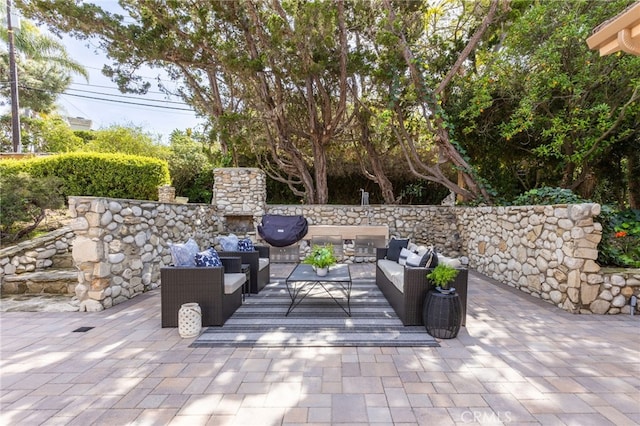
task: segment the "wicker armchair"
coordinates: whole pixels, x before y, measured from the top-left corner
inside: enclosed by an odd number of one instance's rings
[[[270,246],[260,246],[256,245],[254,251],[219,251],[220,256],[240,257],[242,259],[242,263],[249,264],[250,270],[250,275],[249,292],[255,294],[256,294],[270,282]],[[260,267],[261,261],[264,265],[265,261],[267,266]]]
[[[240,271],[242,262],[239,257],[220,258],[224,267],[161,267],[161,307],[162,327],[178,327],[178,312],[182,304],[194,302],[199,304],[202,312],[202,326],[220,326],[242,305],[242,288],[246,280],[246,275]]]
[[[431,270],[427,268],[411,267],[404,267],[403,282],[403,291],[401,291],[389,280],[376,261],[376,283],[402,322],[405,326],[414,325],[423,325],[423,306],[426,295],[429,290],[433,288],[426,276]],[[467,286],[468,287],[468,269],[459,269],[459,273],[451,286],[455,287],[462,303],[462,325],[466,325]],[[386,258],[387,248],[377,248],[376,253],[377,260]]]

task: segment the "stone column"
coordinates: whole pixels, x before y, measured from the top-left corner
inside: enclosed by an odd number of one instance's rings
[[[158,198],[159,202],[164,203],[171,203],[175,202],[175,188],[169,185],[165,185],[158,188]]]
[[[81,201],[71,198],[69,204],[71,214],[74,218],[70,226],[76,234],[76,238],[73,244],[72,254],[75,266],[79,269],[78,282],[76,289],[76,295],[80,302],[80,311],[100,311],[104,309],[102,301],[105,297],[105,293],[110,285],[110,269],[102,237],[105,232],[100,226],[100,215],[106,211],[105,205],[107,201],[103,199],[82,200]]]
[[[214,182],[212,203],[215,207],[217,214],[221,220],[221,227],[218,232],[228,232],[227,218],[243,216],[247,217],[249,221],[253,218],[253,229],[259,224],[266,210],[266,174],[258,168],[216,168],[214,172]]]

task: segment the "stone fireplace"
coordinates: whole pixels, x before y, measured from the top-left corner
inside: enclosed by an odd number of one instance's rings
[[[234,214],[230,215],[225,215],[223,224],[224,232],[228,233],[232,233],[238,235],[250,235],[255,233],[256,229],[254,223],[254,219],[253,215],[237,215]]]
[[[219,168],[214,170],[213,204],[220,218],[220,233],[225,234],[233,233],[241,237],[256,237],[256,224],[260,223],[266,208],[266,174],[258,168]]]

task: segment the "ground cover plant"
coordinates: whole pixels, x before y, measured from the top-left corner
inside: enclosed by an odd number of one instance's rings
[[[598,260],[601,265],[640,268],[640,210],[634,209],[617,210],[609,206],[603,206],[600,217],[603,228],[602,240],[599,246],[599,255]]]

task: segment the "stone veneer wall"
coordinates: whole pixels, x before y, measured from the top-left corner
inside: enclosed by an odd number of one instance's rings
[[[247,215],[260,219],[264,214],[266,206],[266,174],[261,170],[257,168],[218,168],[214,170],[214,177],[213,196],[212,203],[216,208],[220,216],[231,215]]]
[[[64,227],[33,239],[22,242],[13,246],[0,249],[0,288],[4,288],[4,277],[26,273],[41,271],[51,267],[67,267],[72,265],[66,258],[71,254],[71,248],[75,235],[71,228]],[[17,293],[17,290],[10,293]]]
[[[589,312],[591,304],[597,299],[603,279],[599,266],[595,261],[598,255],[597,245],[600,241],[602,232],[601,225],[592,219],[600,213],[600,204],[580,204],[575,205],[541,206],[484,207],[462,210],[459,224],[462,238],[465,242],[471,267],[490,277],[550,302],[571,312]]]
[[[571,312],[620,313],[629,312],[629,300],[632,295],[640,296],[640,275],[633,272],[604,275],[595,261],[602,228],[594,219],[601,209],[596,203],[578,205],[495,207],[400,206],[376,205],[359,206],[337,205],[264,205],[264,214],[304,215],[311,224],[344,225],[389,225],[391,236],[410,237],[415,243],[434,245],[447,256],[468,256],[470,267],[505,284],[513,286]],[[71,197],[69,204],[75,218],[72,227],[77,236],[73,250],[74,261],[81,272],[76,290],[83,310],[99,310],[121,302],[158,285],[160,267],[170,264],[169,242],[183,242],[192,236],[202,248],[217,242],[217,236],[224,234],[224,214],[246,214],[247,210],[238,199],[233,208],[222,211],[219,192],[213,205],[156,203],[148,201],[120,200],[86,197]],[[238,183],[233,178],[221,176],[229,198]],[[258,223],[260,210],[251,214]],[[233,177],[237,169],[227,169]]]
[[[157,287],[160,281],[160,268],[171,263],[169,243],[182,243],[191,237],[203,248],[210,244],[218,233],[219,222],[213,206],[202,204],[171,204],[148,201],[86,197],[69,197],[69,208],[74,219],[71,224],[76,236],[73,246],[73,258],[79,273],[76,295],[80,302],[80,311],[97,311],[125,301],[143,292]]]
[[[630,313],[629,301],[633,294],[640,299],[640,270],[630,270],[614,273],[601,271],[596,261],[602,228],[594,219],[600,212],[600,205],[587,203],[575,205],[494,207],[396,206],[381,205],[357,206],[329,205],[269,206],[268,214],[304,215],[311,224],[344,225],[389,225],[390,236],[409,237],[418,244],[434,245],[442,253],[449,256],[468,256],[470,267],[490,277],[575,313]]]
[[[370,205],[363,206],[344,205],[269,205],[267,213],[271,214],[292,215],[303,215],[308,221],[310,225],[389,225],[389,236],[408,237],[419,244],[429,244],[437,246],[439,250],[450,256],[458,256],[465,255],[458,225],[458,215],[453,207],[435,206]]]
[[[629,302],[632,296],[636,296],[636,302],[640,305],[640,268],[633,269],[615,268],[601,268],[604,280],[597,299],[590,305],[591,312],[597,314],[615,314],[620,313],[629,314],[631,308]],[[636,305],[636,312],[640,312],[640,306]]]

